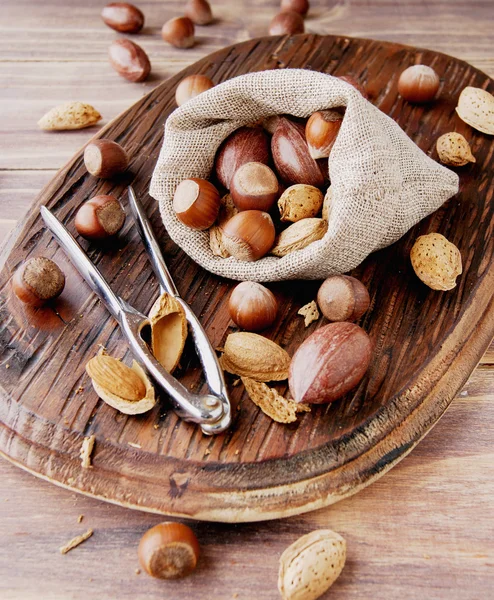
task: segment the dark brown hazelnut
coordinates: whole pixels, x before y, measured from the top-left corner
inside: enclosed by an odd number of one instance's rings
[[[353,277],[344,275],[335,275],[329,277],[324,281],[319,289],[317,296],[317,303],[324,316],[329,320],[334,322],[341,321],[354,321],[360,318],[367,310],[370,304],[370,297],[367,289],[360,281]]]
[[[151,65],[148,57],[145,51],[138,45],[126,39],[118,39],[113,41],[109,48],[109,59],[111,65],[119,75],[132,82],[140,82],[145,80],[151,71]]]
[[[162,37],[164,41],[178,48],[186,49],[192,47],[195,41],[194,35],[195,31],[194,25],[192,21],[189,17],[177,17],[172,19],[171,19],[164,24],[162,28]]]
[[[122,33],[136,33],[140,31],[144,24],[144,15],[137,7],[129,3],[121,2],[112,2],[104,7],[101,14],[103,20],[106,25],[115,30]]]
[[[275,36],[276,35],[291,35],[304,33],[304,22],[303,18],[299,13],[291,11],[278,13],[272,20],[269,29],[269,35]]]
[[[268,166],[258,162],[249,162],[238,168],[231,181],[230,192],[235,205],[240,211],[245,210],[253,210],[268,211],[272,206],[278,197],[279,191],[278,181],[275,174]]]
[[[189,100],[205,91],[214,87],[214,83],[207,76],[200,74],[195,74],[186,77],[180,81],[176,89],[175,96],[177,105],[180,106]]]
[[[213,224],[217,217],[219,212],[221,199],[218,191],[215,186],[206,180],[198,178],[191,178],[183,181],[178,185],[175,191],[173,201],[173,208],[178,218],[182,223],[191,228],[197,230],[204,230],[209,228]]]
[[[191,19],[192,22],[197,25],[208,25],[213,21],[213,17],[211,7],[207,0],[188,0],[185,9],[185,16]]]
[[[126,217],[123,208],[115,197],[108,195],[97,195],[92,198],[81,205],[75,216],[75,227],[79,234],[89,240],[102,240],[110,237],[116,234],[123,226]]]
[[[124,149],[116,142],[106,139],[100,139],[89,143],[84,150],[84,162],[88,172],[94,176],[102,178],[110,178],[125,171],[128,166],[128,157]]]
[[[29,259],[20,265],[16,271],[12,279],[12,287],[15,294],[22,302],[31,306],[38,307],[59,296],[63,291],[65,284],[65,277],[62,271],[52,260],[42,257],[38,257]]]
[[[298,13],[303,16],[307,14],[309,10],[309,0],[281,0],[281,4],[280,9],[282,12],[289,11],[293,11]]]

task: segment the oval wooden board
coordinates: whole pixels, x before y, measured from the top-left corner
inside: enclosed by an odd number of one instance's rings
[[[459,93],[467,84],[494,90],[487,76],[462,61],[437,53],[388,43],[328,36],[302,35],[289,38],[263,38],[232,46],[203,59],[155,89],[97,134],[119,141],[131,154],[131,175],[118,183],[98,180],[86,174],[80,151],[55,177],[35,203],[0,276],[1,356],[0,452],[16,464],[59,485],[129,507],[197,519],[236,522],[284,517],[327,505],[352,494],[382,475],[408,453],[437,421],[472,372],[494,334],[494,266],[492,141],[461,122],[454,111]],[[38,208],[45,203],[73,230],[73,217],[80,203],[97,193],[113,193],[125,199],[125,186],[131,180],[147,208],[180,292],[199,316],[216,348],[233,328],[226,311],[226,298],[234,283],[211,275],[200,268],[170,241],[161,223],[155,202],[146,193],[161,143],[164,122],[174,107],[174,88],[184,75],[201,71],[217,82],[251,71],[288,67],[303,67],[339,75],[352,74],[365,84],[374,103],[397,121],[423,150],[433,156],[436,137],[454,129],[470,139],[477,164],[461,169],[461,193],[413,229],[396,244],[371,256],[355,273],[368,286],[373,304],[361,323],[376,344],[372,365],[359,388],[338,403],[315,408],[293,425],[279,425],[267,417],[245,396],[241,385],[231,388],[232,399],[238,404],[234,424],[227,433],[213,438],[203,436],[199,428],[179,420],[163,399],[150,414],[137,417],[121,415],[97,398],[84,371],[85,364],[102,343],[112,355],[130,357],[114,320],[91,293],[42,224]],[[157,284],[129,218],[117,242],[104,248],[86,244],[89,255],[107,277],[115,291],[145,313],[158,295]],[[460,248],[465,269],[453,292],[431,292],[413,275],[408,254],[416,236],[431,231],[440,231]],[[19,261],[38,254],[54,258],[67,274],[67,288],[54,308],[27,310],[13,297],[8,282]],[[291,353],[324,319],[306,329],[296,311],[315,296],[317,282],[272,284],[282,306],[276,324],[266,333]],[[402,101],[396,91],[397,76],[406,66],[418,62],[432,65],[442,77],[441,97],[429,107],[413,106]],[[204,382],[189,349],[183,361],[183,382],[201,390]],[[97,437],[90,470],[81,468],[79,454],[83,438],[91,433]]]

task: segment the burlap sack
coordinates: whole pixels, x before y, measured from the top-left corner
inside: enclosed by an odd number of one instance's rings
[[[297,69],[286,69],[253,73],[236,77],[201,94],[173,112],[166,122],[164,141],[151,183],[150,194],[159,202],[162,219],[171,238],[191,257],[204,268],[218,275],[238,280],[271,281],[290,279],[322,279],[332,274],[347,272],[358,265],[371,253],[396,241],[416,223],[437,209],[458,190],[458,176],[426,156],[394,121],[366,100],[353,87],[337,78],[317,72]],[[233,130],[268,116],[285,113],[305,118],[317,110],[346,105],[346,113],[328,162],[332,189],[332,200],[326,236],[306,248],[281,258],[267,256],[255,262],[244,262],[231,258],[214,257],[209,247],[209,233],[192,231],[177,219],[172,208],[172,199],[176,186],[184,179],[190,177],[208,178],[218,146]]]

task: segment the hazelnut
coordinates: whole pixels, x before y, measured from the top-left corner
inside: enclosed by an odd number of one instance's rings
[[[220,207],[220,195],[215,186],[206,180],[198,178],[191,178],[181,182],[176,188],[173,200],[173,207],[178,219],[184,224],[189,227],[196,230],[204,230],[209,228],[217,218]]]
[[[293,11],[287,12],[279,12],[272,20],[269,27],[269,35],[273,36],[278,35],[291,35],[304,33],[304,21],[302,16],[298,13]]]
[[[270,159],[268,137],[262,128],[256,128],[242,127],[233,132],[221,145],[216,155],[214,168],[217,177],[221,184],[229,190],[231,180],[237,169],[244,164],[250,162],[259,162],[267,165]]]
[[[404,70],[401,74],[398,81],[398,91],[405,100],[415,103],[424,103],[433,100],[437,93],[440,83],[439,77],[435,71],[430,66],[420,65],[414,65]]]
[[[291,360],[289,372],[289,387],[294,401],[312,404],[319,404],[332,402],[338,399],[354,388],[362,379],[370,363],[372,345],[369,337],[365,331],[355,324],[346,322],[328,324],[318,329],[305,340],[299,347]]]
[[[325,110],[314,113],[309,119],[306,124],[305,134],[310,154],[313,159],[328,158],[340,129],[343,118],[341,113],[331,110]]]
[[[241,328],[251,332],[261,331],[272,325],[276,318],[278,307],[276,299],[272,292],[262,285],[258,283],[249,281],[244,281],[236,286],[230,295],[228,307],[231,318]]]
[[[334,322],[341,321],[354,321],[360,318],[367,310],[370,304],[370,297],[367,289],[360,281],[353,277],[344,275],[337,275],[329,277],[324,281],[319,289],[317,296],[317,303],[324,316],[329,320]]]
[[[258,162],[249,162],[237,169],[231,181],[231,186],[230,191],[234,204],[240,211],[254,209],[252,210],[268,211],[274,203],[278,196],[278,183],[275,173],[267,166]]]
[[[211,7],[207,0],[188,0],[184,12],[186,17],[190,18],[193,23],[197,25],[208,25],[213,21],[213,17]]]
[[[148,57],[145,51],[138,45],[126,39],[118,39],[113,41],[109,48],[109,59],[111,65],[119,75],[132,82],[140,82],[145,80],[151,71],[151,65]]]
[[[84,161],[86,168],[91,175],[103,178],[110,178],[125,171],[128,166],[128,157],[124,149],[116,142],[106,139],[100,139],[89,143],[84,150]]]
[[[351,75],[344,75],[337,77],[340,79],[344,81],[349,84],[360,92],[364,98],[368,99],[370,97],[369,96],[365,88],[356,78]]]
[[[188,76],[181,80],[176,89],[175,96],[177,105],[180,106],[192,98],[213,87],[214,87],[214,83],[207,76],[198,74]]]
[[[246,261],[255,261],[267,254],[273,245],[275,237],[275,229],[271,218],[268,213],[255,210],[247,210],[239,213],[231,218],[223,227],[223,245],[229,254],[239,260]]]
[[[164,522],[149,529],[141,538],[138,549],[139,562],[144,570],[153,577],[165,579],[181,578],[191,573],[196,567],[200,551],[198,541],[192,529],[182,523],[174,522]]]
[[[184,49],[192,47],[195,41],[194,34],[195,31],[193,21],[188,17],[176,17],[166,22],[162,28],[162,37],[164,41],[175,47]]]
[[[101,14],[103,20],[106,25],[115,30],[122,33],[136,33],[140,31],[144,24],[144,15],[137,7],[129,3],[121,2],[112,2],[104,7]]]
[[[280,117],[271,141],[271,146],[274,164],[278,173],[284,181],[290,184],[295,184],[299,183],[321,188],[324,184],[324,176],[318,163],[311,157],[305,135],[305,129],[303,125],[295,122],[284,117]]]
[[[309,0],[281,0],[281,4],[280,8],[281,12],[289,11],[293,11],[298,13],[303,16],[307,15],[309,8]]]
[[[80,235],[90,240],[102,240],[117,234],[123,226],[126,218],[124,209],[115,197],[108,195],[97,195],[92,198],[81,205],[75,216],[75,228]]]
[[[65,284],[65,277],[62,271],[52,260],[42,257],[37,257],[29,259],[20,265],[16,271],[12,279],[12,287],[15,294],[23,303],[36,307],[41,306],[47,302],[59,296],[63,291]]]

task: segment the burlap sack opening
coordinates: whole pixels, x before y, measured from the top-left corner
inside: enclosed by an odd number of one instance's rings
[[[396,241],[416,223],[437,209],[458,190],[458,176],[425,155],[394,121],[366,100],[353,87],[337,78],[322,73],[298,69],[287,69],[253,73],[236,77],[201,94],[173,112],[166,122],[164,141],[151,183],[150,194],[159,202],[162,219],[171,238],[191,257],[204,268],[215,274],[237,280],[272,281],[291,279],[322,279],[332,274],[348,272],[359,264],[371,253]],[[177,219],[172,207],[173,194],[178,184],[187,177],[209,178],[218,146],[234,130],[268,116],[284,113],[306,118],[317,110],[346,105],[346,113],[328,162],[332,191],[332,200],[326,236],[306,248],[281,258],[267,256],[255,262],[244,262],[231,258],[225,259],[214,256],[209,247],[209,233],[192,231]]]

